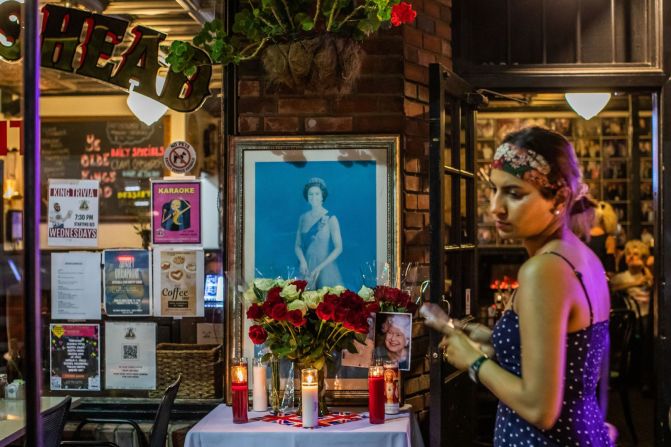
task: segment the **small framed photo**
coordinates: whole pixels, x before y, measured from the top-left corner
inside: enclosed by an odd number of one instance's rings
[[[151,205],[152,215],[151,219],[152,241],[153,245],[166,244],[178,244],[201,245],[201,184],[199,180],[170,181],[166,180],[151,181]]]
[[[376,314],[376,327],[375,358],[385,360],[394,360],[398,361],[400,370],[406,371],[410,370],[411,360],[412,330],[412,313],[381,312]]]

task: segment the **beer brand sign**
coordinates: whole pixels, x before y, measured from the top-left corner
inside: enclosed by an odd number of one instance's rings
[[[210,57],[202,50],[194,47],[197,71],[190,76],[168,70],[162,92],[156,92],[156,81],[159,69],[164,67],[159,61],[159,45],[167,38],[165,34],[140,25],[134,26],[130,31],[133,37],[128,47],[121,55],[119,63],[110,61],[117,48],[121,45],[129,27],[128,21],[76,9],[49,4],[43,7],[41,42],[41,66],[96,79],[113,85],[128,91],[132,79],[140,83],[133,91],[153,99],[173,110],[180,112],[189,112],[198,109],[210,94],[209,87],[212,71]],[[11,0],[0,4],[0,58],[10,61],[18,61],[21,56],[21,3]]]

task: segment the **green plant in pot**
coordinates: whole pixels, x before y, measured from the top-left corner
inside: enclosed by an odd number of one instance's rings
[[[200,33],[194,37],[193,44],[205,50],[214,63],[238,63],[260,57],[270,82],[297,90],[302,87],[319,92],[331,91],[345,93],[350,90],[359,73],[364,53],[360,42],[381,29],[386,29],[414,21],[416,14],[409,2],[398,0],[249,0],[242,3],[240,10],[236,13],[231,35],[226,34],[219,19],[206,23]],[[184,41],[174,41],[170,48],[167,60],[172,70],[189,75],[195,73],[194,49]]]

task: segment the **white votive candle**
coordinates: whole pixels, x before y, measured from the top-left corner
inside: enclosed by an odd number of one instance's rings
[[[301,371],[302,380],[301,383],[302,416],[302,425],[306,428],[310,428],[318,426],[318,392],[319,394],[317,375],[317,370],[313,368],[306,368]]]
[[[268,407],[266,376],[267,373],[266,366],[260,359],[254,359],[253,374],[253,411],[267,411]]]

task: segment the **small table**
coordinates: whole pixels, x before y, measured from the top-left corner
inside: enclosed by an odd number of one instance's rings
[[[232,408],[225,405],[219,405],[189,431],[186,438],[185,447],[212,447],[224,445],[230,445],[238,447],[259,447],[278,446],[311,447],[347,446],[366,447],[423,447],[423,443],[415,415],[411,413],[400,413],[396,415],[387,415],[384,424],[371,424],[368,418],[343,424],[315,429],[307,429],[267,422],[253,419],[267,415],[267,412],[249,412],[250,423],[235,425],[232,421]]]
[[[0,399],[0,447],[3,447],[20,438],[25,434],[25,400]],[[48,396],[41,398],[41,411],[43,412],[57,405],[63,401],[65,397]],[[72,407],[80,399],[72,398]]]

